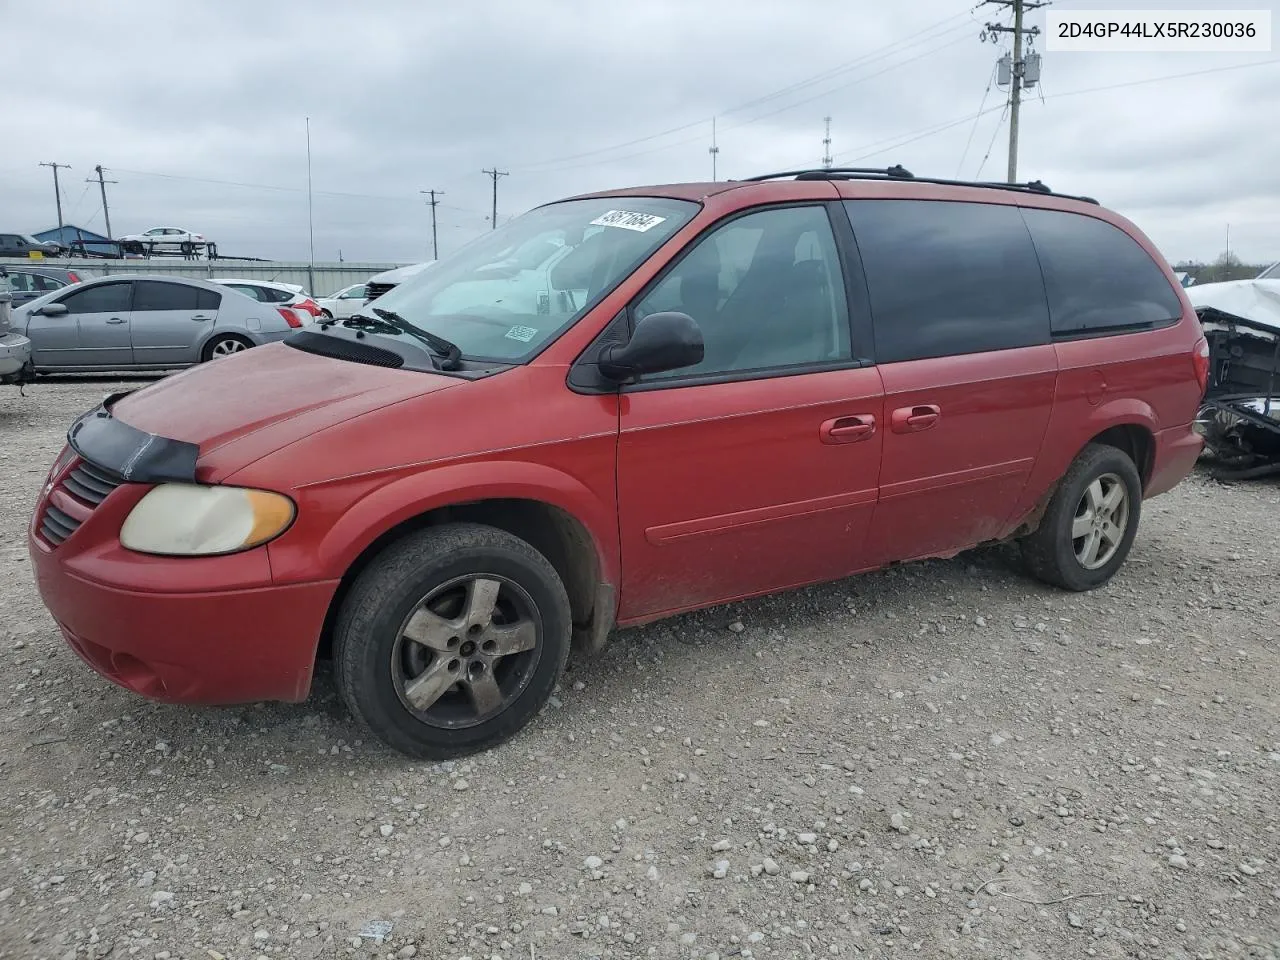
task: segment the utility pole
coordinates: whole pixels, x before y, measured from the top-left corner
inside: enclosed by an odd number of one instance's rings
[[[306,129],[307,175],[308,213],[310,256],[310,263],[309,278],[311,287],[314,291],[314,264],[315,260],[314,241],[314,228],[312,190],[312,165],[310,127],[309,117],[305,117]]]
[[[824,118],[825,132],[823,141],[824,147],[824,154],[822,160],[824,168],[831,168],[833,161],[831,154],[831,145],[830,126],[832,118],[828,116]]]
[[[1023,57],[1023,38],[1039,36],[1039,27],[1024,29],[1024,13],[1049,4],[1050,0],[985,0],[986,3],[1012,8],[1015,20],[1011,27],[995,23],[987,23],[982,35],[983,40],[989,39],[998,43],[1002,34],[1009,33],[1013,34],[1013,49],[1011,58],[1007,55],[999,61],[998,82],[1002,85],[1008,83],[1010,87],[1009,109],[1010,117],[1007,181],[1013,184],[1017,179],[1018,143],[1021,96],[1022,90],[1035,85],[1039,81],[1040,67],[1040,56],[1033,51],[1027,56]]]
[[[717,178],[717,162],[719,150],[716,140],[716,118],[712,117],[712,142],[708,150],[712,163],[712,182],[716,182]]]
[[[98,164],[94,168],[97,174],[97,178],[86,178],[85,183],[97,182],[100,187],[101,198],[107,235],[109,239],[113,237],[110,223],[109,212],[105,188],[106,183],[116,184],[118,181],[106,181],[104,178],[104,171],[102,165]]]
[[[491,229],[496,229],[497,209],[497,190],[499,177],[510,175],[508,172],[499,171],[495,164],[495,168],[482,170],[482,172],[491,177],[493,185],[492,190],[492,212]]]
[[[419,194],[428,195],[430,199],[427,201],[431,208],[432,228],[433,259],[438,259],[437,220],[436,208],[438,203],[437,196],[441,196],[445,195],[443,191],[433,190],[420,190]],[[496,216],[496,199],[495,201],[495,218]]]
[[[62,213],[58,170],[61,168],[66,169],[71,169],[70,165],[53,162],[45,163],[43,162],[38,165],[52,168],[55,188],[55,195],[57,210],[59,234],[59,240],[61,240],[61,232],[64,225]]]

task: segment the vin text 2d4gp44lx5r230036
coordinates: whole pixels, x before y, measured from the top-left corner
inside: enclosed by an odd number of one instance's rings
[[[791,172],[747,181],[629,188],[538,207],[363,306],[360,311],[108,400],[75,422],[33,515],[29,545],[41,594],[72,648],[99,673],[137,693],[167,702],[222,703],[306,698],[317,656],[332,656],[341,693],[354,715],[391,746],[418,757],[446,757],[493,746],[521,729],[547,700],[573,647],[598,648],[613,627],[1016,538],[1035,577],[1074,591],[1106,584],[1129,554],[1143,503],[1188,475],[1202,447],[1193,425],[1208,376],[1208,350],[1195,314],[1168,266],[1136,226],[1088,199],[1054,194],[1041,184],[971,184],[918,178],[899,168]]]

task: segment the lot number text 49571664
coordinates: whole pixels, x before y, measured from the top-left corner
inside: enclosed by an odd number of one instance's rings
[[[1246,52],[1271,50],[1271,10],[1168,11],[1148,10],[1118,10],[1096,11],[1075,10],[1071,11],[1050,11],[1047,15],[1047,50],[1066,52],[1137,52],[1152,51],[1175,52]]]

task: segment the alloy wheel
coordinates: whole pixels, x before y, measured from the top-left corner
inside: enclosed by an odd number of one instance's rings
[[[540,619],[529,595],[518,584],[497,575],[481,574],[455,578],[427,594],[404,620],[392,650],[392,668],[397,694],[404,705],[421,720],[434,726],[452,728],[469,727],[486,721],[502,711],[523,691],[533,674],[540,652]]]
[[[1120,547],[1129,524],[1130,506],[1128,491],[1122,479],[1114,473],[1105,473],[1095,479],[1086,487],[1076,508],[1071,530],[1073,549],[1077,560],[1084,569],[1093,570],[1103,567],[1110,561]]]

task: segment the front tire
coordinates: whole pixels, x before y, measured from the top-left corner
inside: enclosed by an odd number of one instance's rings
[[[441,760],[486,750],[516,735],[546,702],[564,670],[571,644],[571,615],[566,591],[552,564],[528,543],[504,531],[479,524],[461,523],[431,528],[408,536],[383,550],[357,578],[341,606],[334,630],[334,668],[339,689],[353,716],[390,747],[415,758]]]
[[[1136,466],[1124,452],[1112,446],[1091,443],[1072,463],[1049,505],[1038,529],[1021,541],[1022,554],[1031,574],[1045,582],[1072,591],[1087,591],[1107,583],[1125,561],[1135,537],[1141,513],[1142,485]]]

